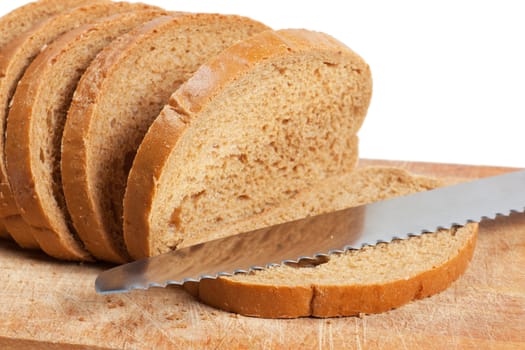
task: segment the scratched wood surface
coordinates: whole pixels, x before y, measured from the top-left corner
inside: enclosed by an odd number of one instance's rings
[[[452,349],[456,348],[489,349],[525,349],[525,214],[516,215],[482,223],[477,248],[468,271],[445,292],[383,314],[331,319],[306,318],[291,320],[269,320],[244,317],[216,310],[199,303],[179,288],[155,289],[111,296],[101,296],[94,293],[93,283],[97,274],[107,267],[103,265],[66,263],[56,262],[37,252],[21,251],[9,242],[0,242],[0,349],[139,349],[266,348],[293,349],[302,348],[337,349],[346,348],[365,349]],[[437,176],[475,178],[497,174],[511,170],[507,168],[480,167],[424,163],[392,162],[366,160],[361,165],[395,165],[417,173]]]

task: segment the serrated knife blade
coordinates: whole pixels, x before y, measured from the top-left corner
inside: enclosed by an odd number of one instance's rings
[[[180,249],[161,255],[122,265],[101,273],[96,280],[95,287],[98,293],[107,294],[154,287],[164,287],[170,284],[182,284],[188,281],[198,281],[202,278],[213,278],[265,268],[274,265],[320,259],[347,250],[408,237],[481,220],[485,218],[492,219],[499,215],[507,215],[513,212],[522,212],[525,208],[525,170],[505,174],[404,196],[306,218],[215,240]]]

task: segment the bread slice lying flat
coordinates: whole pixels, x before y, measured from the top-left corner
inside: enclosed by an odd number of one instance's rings
[[[157,254],[209,239],[218,225],[227,224],[262,212],[291,197],[299,190],[327,177],[351,171],[355,166],[357,155],[357,132],[365,116],[370,101],[372,84],[368,65],[356,54],[339,42],[325,34],[301,30],[265,31],[231,47],[202,66],[173,96],[149,130],[137,154],[129,177],[124,206],[124,234],[129,253],[136,259]]]
[[[92,0],[40,0],[42,1],[33,2],[20,7],[1,17],[0,20],[0,52],[4,50],[4,46],[17,37],[27,31],[40,22],[62,11],[78,6],[93,2]],[[25,224],[22,231],[22,236],[21,240],[24,246],[31,248],[38,248],[38,243],[32,237],[31,232],[28,233],[26,238],[23,237],[27,227]],[[0,238],[10,238],[10,236],[0,217]],[[24,224],[23,220],[19,220]]]
[[[174,91],[207,59],[217,54],[235,42],[267,29],[265,25],[247,18],[212,14],[179,14],[171,17],[159,18],[118,39],[116,44],[101,53],[85,73],[78,86],[68,115],[63,137],[62,170],[63,187],[68,208],[75,227],[88,250],[97,258],[115,262],[122,262],[128,260],[122,233],[122,203],[129,169],[137,149],[149,126]]]
[[[155,18],[168,14],[164,10],[141,9],[112,16],[90,25],[86,25],[71,31],[56,40],[40,53],[28,68],[19,83],[12,101],[8,119],[6,147],[7,171],[13,194],[24,219],[37,233],[35,237],[41,247],[47,254],[61,259],[74,260],[83,260],[89,257],[73,229],[63,194],[60,169],[62,132],[73,94],[82,74],[100,51],[110,44],[113,40],[138,26]]]
[[[426,297],[444,290],[465,271],[472,256],[477,235],[477,223],[465,226],[381,244],[330,256],[329,261],[322,261],[317,265],[305,267],[289,266],[279,266],[260,271],[215,279],[205,279],[197,284],[188,284],[188,290],[206,304],[244,315],[271,318],[291,318],[304,316],[327,317],[356,315],[362,313],[377,313],[398,307],[413,300]],[[262,214],[238,223],[233,231],[240,232],[299,218],[434,188],[442,184],[436,180],[412,175],[399,169],[387,168],[366,168],[357,170],[351,174],[328,179],[299,193],[296,197]],[[232,227],[224,227],[224,234],[232,233]]]

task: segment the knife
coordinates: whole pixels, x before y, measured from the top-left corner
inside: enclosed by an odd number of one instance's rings
[[[301,219],[214,240],[122,265],[101,273],[94,283],[97,293],[106,294],[155,287],[164,287],[171,284],[182,284],[189,281],[199,281],[203,278],[213,278],[263,269],[275,265],[313,263],[350,249],[359,249],[365,246],[409,237],[487,219],[493,219],[498,215],[508,215],[513,212],[523,212],[525,208],[525,170],[500,175],[417,193]]]

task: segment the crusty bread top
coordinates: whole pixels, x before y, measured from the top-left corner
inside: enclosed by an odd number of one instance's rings
[[[229,48],[202,66],[174,95],[150,128],[137,154],[129,178],[125,201],[125,238],[131,255],[137,259],[207,239],[216,227],[262,211],[290,197],[298,190],[327,176],[349,172],[354,168],[357,157],[357,132],[365,117],[371,94],[371,79],[369,67],[357,54],[327,35],[304,30],[265,31]]]
[[[444,289],[463,271],[472,254],[477,230],[477,224],[470,224],[464,227],[439,232],[350,251],[304,266],[286,265],[234,276],[202,281],[196,292],[204,302],[227,310],[260,317],[339,316],[353,315],[362,312],[381,312],[408,302],[415,298],[424,297]],[[230,233],[232,229],[241,232],[317,214],[434,188],[442,184],[440,180],[412,175],[400,169],[375,167],[357,170],[344,176],[329,178],[265,213],[248,219],[234,227],[222,227]]]
[[[31,226],[50,231],[53,234],[41,234],[36,237],[44,251],[52,256],[70,260],[83,260],[87,255],[76,235],[71,223],[63,195],[60,167],[62,131],[74,91],[82,74],[98,53],[115,39],[136,27],[154,18],[168,14],[164,11],[144,9],[114,15],[93,24],[80,27],[61,36],[38,55],[28,68],[19,83],[13,99],[8,119],[6,147],[7,168],[10,182],[15,198],[24,218]],[[41,117],[47,114],[46,118]]]
[[[17,8],[9,13],[0,18],[0,48],[24,32],[30,30],[32,26],[38,22],[65,10],[75,7],[95,2],[110,1],[108,0],[39,0]]]
[[[344,55],[352,57],[355,61],[350,69],[365,76],[370,74],[369,68],[359,56],[342,43],[324,33],[298,29],[288,29],[276,31],[269,31],[244,41],[230,48],[219,56],[209,61],[195,73],[191,79],[172,95],[170,103],[179,113],[190,115],[198,113],[227,84],[241,76],[256,65],[265,60],[286,56],[292,53],[330,52],[325,63],[328,66],[337,65],[340,59],[344,59]],[[354,130],[358,130],[364,121],[369,102],[371,86],[363,86],[362,100],[353,101],[355,108],[365,109],[355,119]],[[367,83],[371,85],[371,80]]]
[[[77,88],[65,128],[63,142],[62,167],[63,183],[66,200],[76,229],[90,251],[98,258],[118,262],[126,261],[127,257],[122,235],[122,203],[129,169],[135,153],[147,129],[174,90],[192,74],[204,61],[237,41],[269,28],[263,24],[244,17],[212,14],[187,14],[155,19],[134,32],[120,38],[115,46],[101,53],[86,72]]]

